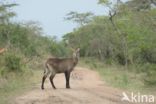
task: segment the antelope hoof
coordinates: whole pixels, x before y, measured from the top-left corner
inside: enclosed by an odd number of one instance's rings
[[[70,86],[65,87],[68,89],[70,89]]]
[[[44,90],[44,87],[41,87],[42,90]]]

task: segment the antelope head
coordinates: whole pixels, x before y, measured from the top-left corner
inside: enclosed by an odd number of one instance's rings
[[[74,58],[79,59],[80,55],[80,48],[77,48],[77,49],[73,51],[73,58],[76,59]]]

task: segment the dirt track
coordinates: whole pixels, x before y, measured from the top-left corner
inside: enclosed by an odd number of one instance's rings
[[[46,80],[45,86],[45,90],[41,90],[40,88],[40,84],[36,85],[34,89],[35,90],[33,90],[22,95],[16,98],[13,104],[127,104],[126,102],[122,102],[121,99],[122,95],[122,91],[117,89],[112,88],[109,86],[108,86],[102,81],[97,73],[97,72],[83,68],[78,67],[72,72],[71,81],[70,79],[71,89],[66,89],[65,86],[65,81],[64,74],[58,74],[54,79],[55,86],[58,88],[55,90],[52,88],[48,78]]]

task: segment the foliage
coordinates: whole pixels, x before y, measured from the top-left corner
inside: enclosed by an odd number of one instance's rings
[[[150,85],[156,85],[156,75],[155,77],[156,73],[156,64],[147,64],[149,63],[146,64],[142,67],[146,73],[146,74],[143,78],[145,84]]]
[[[22,66],[21,65],[21,58],[13,54],[8,54],[7,56],[6,54],[5,60],[6,66],[5,64],[6,68],[7,69],[11,71],[21,71]]]
[[[99,2],[97,3],[101,4],[105,4],[109,2],[109,0],[99,0]]]
[[[94,14],[90,12],[84,13],[79,13],[72,11],[68,13],[66,18],[64,19],[67,20],[72,20],[72,21],[77,23],[81,26],[82,26],[90,22],[91,20],[91,16],[92,18]]]
[[[127,59],[130,63],[139,62],[139,63],[146,62],[155,63],[155,44],[153,44],[155,39],[156,39],[155,34],[154,24],[155,24],[154,14],[156,14],[156,9],[154,9],[147,11],[140,11],[142,12],[132,11],[127,8],[129,7],[124,7],[125,9],[122,8],[122,4],[119,8],[119,12],[114,19],[116,26],[120,32],[120,33],[114,29],[110,21],[108,16],[94,16],[93,21],[84,26],[81,27],[72,32],[65,35],[64,38],[65,41],[68,40],[70,44],[74,45],[75,46],[80,46],[82,50],[82,56],[91,56],[100,57],[100,59],[104,59],[106,60],[110,58],[113,58],[113,60],[118,60],[120,64],[121,63],[124,63],[124,45],[128,44],[127,45],[127,49],[128,53]],[[141,20],[141,17],[145,17],[143,18]]]
[[[68,49],[63,42],[57,42],[57,41],[53,39],[50,44],[49,47],[49,51],[53,56],[58,57],[67,57],[69,52]]]
[[[59,42],[54,38],[44,36],[44,34],[40,25],[38,22],[31,21],[27,22],[19,23],[21,22],[14,22],[10,19],[14,16],[15,12],[12,11],[12,7],[17,6],[17,4],[11,3],[0,2],[0,48],[6,48],[6,50],[3,55],[2,53],[1,56],[0,65],[1,65],[0,69],[0,73],[2,71],[3,75],[4,70],[8,69],[8,72],[4,73],[6,74],[10,72],[20,72],[24,73],[25,72],[20,70],[23,68],[26,68],[31,61],[32,60],[36,57],[40,57],[41,58],[47,55],[47,54],[51,54],[59,57],[68,55],[67,54],[67,48],[66,48],[64,43]],[[26,67],[22,67],[25,66],[27,66]]]
[[[79,46],[81,49],[81,56],[88,57],[92,57],[97,58],[104,62],[108,64],[117,64],[126,65],[125,69],[126,69],[130,66],[143,66],[141,67],[135,67],[136,72],[142,73],[146,73],[147,75],[144,79],[145,84],[151,81],[152,84],[155,83],[154,76],[155,76],[155,72],[156,66],[155,67],[156,61],[156,37],[155,32],[156,32],[155,28],[156,24],[155,20],[156,10],[154,7],[146,8],[146,3],[148,4],[149,3],[155,5],[154,2],[156,1],[150,2],[146,0],[131,0],[124,3],[118,2],[115,3],[117,4],[109,4],[103,0],[98,1],[105,4],[110,7],[110,14],[108,16],[94,16],[90,22],[83,26],[79,27],[72,32],[67,34],[63,37],[64,41],[68,41],[72,46],[73,47]],[[146,67],[144,64],[147,64],[148,63],[150,64],[149,65],[145,72],[141,69]],[[137,7],[141,10],[135,9],[136,6]],[[111,13],[113,12],[115,12],[113,16]],[[135,7],[133,7],[134,5],[130,5],[134,3]],[[153,73],[151,74],[149,76],[149,73]],[[140,6],[144,7],[140,8]],[[97,66],[95,65],[93,64],[93,66]]]
[[[0,2],[0,24],[4,23],[8,23],[10,19],[11,18],[17,15],[15,14],[17,13],[10,11],[10,7],[11,8],[15,6],[17,6],[17,4],[13,3],[9,3],[5,4],[2,2]]]
[[[125,65],[129,70],[127,71],[133,71],[138,74],[144,74],[141,77],[145,85],[155,85],[156,65],[156,34],[155,36],[156,30],[155,31],[156,23],[156,7],[155,9],[156,1],[154,0],[129,0],[126,2],[122,2],[122,0],[115,0],[117,1],[112,3],[112,0],[99,0],[99,4],[100,4],[110,9],[110,14],[101,16],[96,16],[90,12],[84,13],[80,13],[71,11],[66,15],[65,20],[69,20],[78,23],[79,26],[71,32],[64,35],[62,41],[58,41],[53,37],[49,37],[45,36],[39,23],[37,22],[31,21],[23,23],[11,21],[12,17],[16,16],[16,13],[12,11],[12,7],[17,6],[17,4],[11,3],[0,3],[0,48],[6,48],[8,52],[7,52],[1,56],[0,65],[1,65],[0,70],[1,71],[5,69],[16,72],[21,70],[25,64],[28,67],[36,65],[31,61],[30,62],[32,65],[29,66],[29,61],[24,64],[20,64],[27,60],[33,60],[35,56],[41,58],[45,58],[46,55],[51,55],[57,57],[69,57],[70,53],[71,53],[70,48],[81,47],[81,57],[91,57],[91,62],[87,61],[85,62],[90,64],[93,69],[98,69],[101,74],[109,76],[110,71],[103,70],[99,70],[106,66],[101,65],[97,65],[97,61],[92,60],[95,59],[99,59],[103,63],[111,65]],[[113,75],[117,75],[113,77],[108,77],[109,79],[114,78],[112,83],[117,82],[123,87],[129,86],[130,78],[127,73],[123,73],[121,76],[119,75],[121,70],[112,70],[114,71]],[[24,67],[27,71],[29,69]],[[111,14],[114,13],[114,15]]]

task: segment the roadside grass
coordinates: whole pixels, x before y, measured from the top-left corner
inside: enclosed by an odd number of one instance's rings
[[[113,64],[109,65],[104,63],[105,62],[100,62],[100,61],[93,58],[81,58],[81,60],[79,64],[80,66],[87,67],[90,69],[97,71],[100,75],[103,80],[110,86],[112,86],[116,88],[124,89],[129,91],[138,92],[138,91],[144,93],[149,93],[156,94],[155,92],[156,88],[153,86],[148,86],[144,84],[144,82],[143,78],[145,75],[145,73],[140,73],[134,72],[135,69],[131,66],[128,68],[131,70],[125,70],[125,68],[126,67],[115,64]]]
[[[12,104],[14,100],[14,97],[15,99],[17,95],[18,96],[28,91],[32,90],[37,87],[39,87],[38,85],[39,83],[40,85],[43,74],[43,70],[45,61],[48,56],[36,57],[29,61],[23,65],[22,66],[22,70],[6,70],[5,67],[5,61],[4,63],[5,54],[4,56],[0,56],[0,89],[0,104]],[[26,57],[21,57],[24,58],[25,58]],[[24,60],[26,59],[22,59]],[[26,60],[28,60],[27,58]]]
[[[28,69],[24,69],[26,70],[22,73],[16,73],[12,72],[8,73],[5,77],[0,76],[0,104],[10,104],[13,100],[17,95],[22,94],[27,91],[33,89],[34,86],[40,83],[41,79],[41,74],[43,73],[42,70],[36,70]]]

